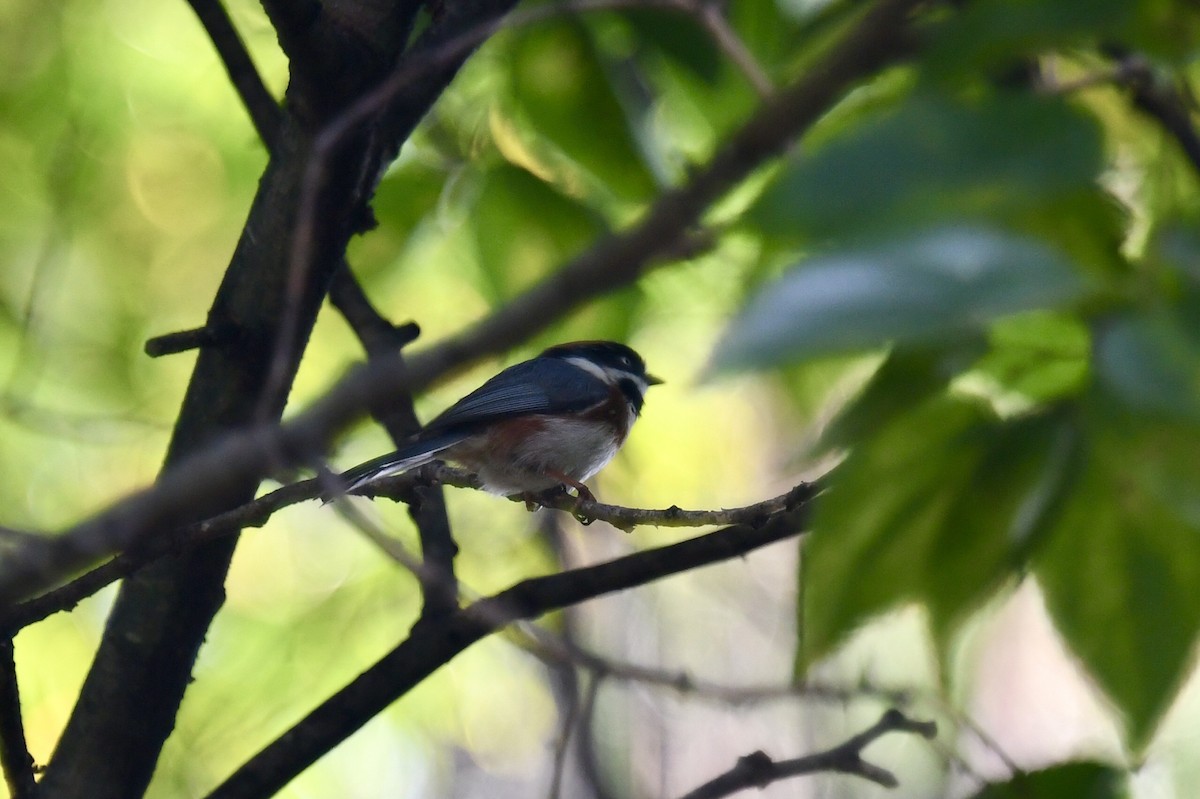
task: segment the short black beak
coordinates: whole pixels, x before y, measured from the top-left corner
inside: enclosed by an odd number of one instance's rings
[[[663,384],[665,381],[662,379],[652,375],[646,374],[644,378],[648,386],[650,386]]]

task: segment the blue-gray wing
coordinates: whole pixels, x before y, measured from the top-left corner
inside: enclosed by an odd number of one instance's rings
[[[433,433],[458,428],[468,428],[497,419],[524,415],[579,412],[605,401],[609,396],[609,387],[598,378],[559,358],[536,358],[506,369],[460,400],[428,424],[424,432]]]

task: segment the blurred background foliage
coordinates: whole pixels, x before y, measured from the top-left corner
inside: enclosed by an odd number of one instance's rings
[[[1133,103],[1131,82],[1178,98],[1190,120],[1200,9],[1183,0],[977,0],[926,15],[927,48],[848,95],[789,156],[769,166],[710,213],[713,248],[589,306],[506,358],[513,363],[558,340],[607,337],[629,341],[669,383],[653,392],[629,445],[595,483],[602,500],[635,506],[733,507],[836,468],[801,561],[794,541],[722,566],[591,604],[549,623],[606,656],[732,684],[784,684],[793,677],[911,690],[915,710],[944,722],[940,746],[888,739],[871,751],[902,778],[895,796],[972,795],[990,778],[989,796],[1192,796],[1200,782],[1200,690],[1190,676],[1200,612],[1200,247],[1197,168],[1174,137]],[[233,248],[267,157],[187,4],[128,0],[0,1],[0,466],[3,525],[52,531],[154,479],[193,356],[149,360],[141,351],[146,337],[199,324]],[[566,18],[496,35],[470,62],[384,177],[374,205],[380,228],[354,242],[348,258],[378,306],[434,341],[480,318],[646,208],[753,112],[757,97],[746,79],[694,20],[658,9],[631,9]],[[228,603],[212,630],[150,795],[197,796],[401,639],[418,612],[415,582],[325,507],[295,506],[243,537],[228,584]],[[531,796],[546,792],[563,709],[545,667],[504,637],[472,648],[286,789],[284,796]],[[783,758],[839,741],[879,711],[869,692],[845,705],[798,699],[743,707],[609,679],[598,688],[593,744],[604,780],[618,796],[675,796],[757,747]],[[474,592],[494,592],[523,577],[675,540],[681,532],[565,526],[489,496],[449,492],[462,581]],[[16,643],[30,745],[38,762],[47,760],[89,664],[112,592],[22,632]],[[850,0],[733,0],[728,20],[765,72],[780,83],[798,75],[864,5]],[[328,312],[318,322],[292,398],[301,407],[362,355],[342,320]],[[256,2],[227,3],[270,88],[281,95],[288,67]],[[829,775],[770,787],[765,796],[877,796],[882,789]],[[390,447],[383,432],[366,423],[345,441],[336,461],[347,466]],[[502,364],[491,362],[419,399],[426,419]],[[410,544],[415,537],[403,508],[380,504],[369,511]],[[1013,763],[1032,770],[1074,761],[1006,784]],[[563,795],[587,795],[574,766]]]

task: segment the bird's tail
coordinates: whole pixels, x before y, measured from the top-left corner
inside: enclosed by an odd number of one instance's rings
[[[341,493],[350,493],[366,484],[383,477],[401,473],[422,465],[434,459],[437,454],[459,442],[465,437],[461,434],[446,434],[411,443],[400,449],[365,462],[338,475],[338,479],[342,487]]]

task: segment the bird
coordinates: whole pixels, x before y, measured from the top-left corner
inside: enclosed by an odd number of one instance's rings
[[[394,451],[350,469],[337,476],[345,494],[383,477],[405,472],[435,459],[455,461],[476,474],[485,491],[506,496],[521,495],[530,498],[548,491],[573,488],[581,499],[596,500],[584,482],[601,470],[617,453],[641,412],[648,387],[664,382],[647,373],[644,359],[630,347],[616,341],[575,341],[550,347],[533,358],[504,369],[425,425]]]

